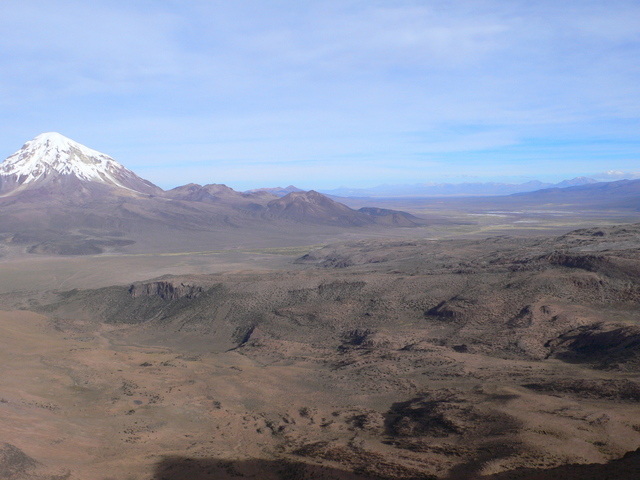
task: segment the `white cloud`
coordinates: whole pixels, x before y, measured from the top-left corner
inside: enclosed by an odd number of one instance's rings
[[[640,179],[640,171],[630,172],[626,172],[615,170],[611,170],[594,175],[594,178],[603,181],[611,181],[627,179]]]
[[[128,165],[162,165],[168,169],[181,162],[204,165],[219,161],[241,162],[245,165],[296,165],[337,159],[380,178],[391,175],[384,162],[393,163],[393,175],[436,163],[456,175],[466,174],[471,162],[482,164],[472,173],[493,172],[528,173],[542,167],[565,171],[633,170],[632,160],[639,156],[637,138],[640,107],[640,45],[640,7],[637,2],[515,1],[320,0],[312,2],[238,0],[233,2],[133,0],[127,3],[90,0],[5,0],[0,18],[0,70],[0,104],[6,112],[0,130],[0,148],[10,153],[41,131],[58,130],[115,156]],[[264,175],[257,168],[244,175]]]

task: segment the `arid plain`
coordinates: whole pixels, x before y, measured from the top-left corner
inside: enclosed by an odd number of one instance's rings
[[[413,228],[354,227],[345,229],[291,228],[283,241],[245,232],[234,242],[222,242],[220,234],[182,251],[173,239],[147,253],[137,244],[95,255],[67,256],[25,253],[24,245],[3,244],[1,293],[2,364],[0,477],[8,479],[304,479],[635,478],[639,465],[640,429],[640,316],[637,306],[640,295],[640,226],[611,226],[633,220],[633,213],[601,214],[506,211],[461,209],[439,205],[414,210],[433,222]]]

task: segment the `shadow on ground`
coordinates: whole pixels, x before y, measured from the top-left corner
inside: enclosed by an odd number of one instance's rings
[[[470,477],[469,480],[550,480],[558,479],[565,480],[637,480],[640,476],[640,449],[627,453],[623,458],[611,461],[605,464],[576,464],[566,465],[549,469],[535,469],[531,468],[521,469],[485,476]],[[451,477],[447,480],[462,480],[466,477]]]
[[[437,478],[427,474],[419,477],[404,478],[384,476],[373,477],[337,469],[287,460],[227,460],[212,458],[193,458],[173,456],[166,457],[157,464],[154,473],[153,480],[229,480],[241,478],[267,480],[428,480]],[[458,470],[453,470],[446,480],[549,480],[553,479],[572,480],[638,480],[640,472],[640,449],[627,453],[623,458],[604,464],[572,464],[549,469],[526,468],[484,476]]]
[[[337,469],[287,460],[227,460],[212,458],[193,458],[174,456],[166,457],[156,465],[153,480],[223,480],[243,478],[248,479],[277,480],[378,480],[371,477]]]

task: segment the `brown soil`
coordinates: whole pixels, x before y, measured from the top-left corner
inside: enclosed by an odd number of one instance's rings
[[[288,270],[165,277],[119,286],[44,294],[37,292],[2,297],[5,307],[30,309],[0,313],[0,431],[5,445],[0,451],[0,470],[8,479],[229,479],[234,478],[449,479],[637,478],[640,440],[640,316],[637,306],[640,296],[640,226],[588,229],[553,238],[497,238],[449,241],[369,240],[326,247],[305,254]]]

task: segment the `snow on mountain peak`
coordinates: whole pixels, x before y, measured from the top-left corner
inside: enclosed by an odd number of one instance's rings
[[[25,143],[23,147],[0,164],[0,177],[13,178],[16,185],[23,188],[35,182],[40,182],[52,177],[65,176],[73,176],[83,181],[97,182],[137,191],[145,191],[151,188],[158,188],[142,179],[107,155],[89,148],[66,137],[56,132],[47,132],[39,135]]]

